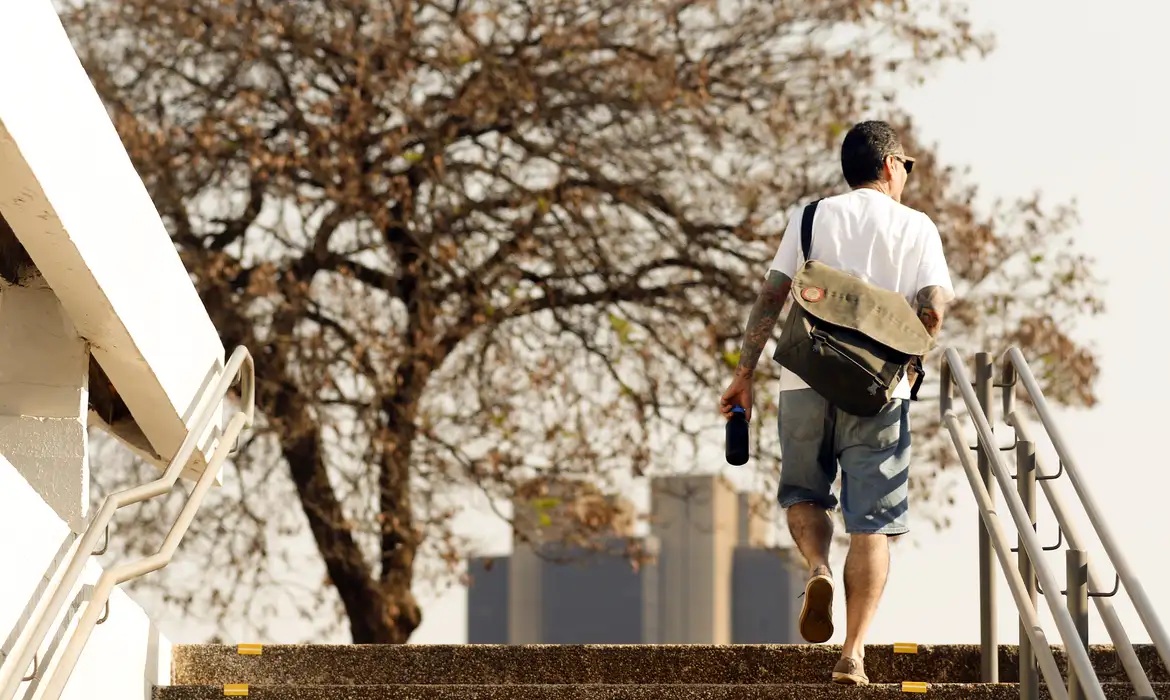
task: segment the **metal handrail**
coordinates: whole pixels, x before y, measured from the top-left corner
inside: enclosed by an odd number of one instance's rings
[[[1051,649],[1036,620],[1036,613],[1018,569],[1010,559],[1010,547],[1000,525],[995,505],[982,479],[971,464],[960,422],[952,406],[953,386],[957,384],[961,396],[975,427],[980,447],[988,462],[991,471],[1002,490],[1010,514],[1016,525],[1021,545],[1032,563],[1037,578],[1044,588],[1043,594],[1065,646],[1069,664],[1075,673],[1085,694],[1095,700],[1105,700],[1104,692],[1072,617],[1061,601],[1055,577],[1042,556],[1044,549],[1037,536],[1024,503],[1011,484],[1011,476],[1005,465],[986,414],[979,402],[961,357],[955,349],[947,348],[944,354],[940,392],[940,414],[957,448],[980,509],[980,514],[1000,563],[1008,577],[1009,586],[1021,617],[1021,625],[1031,640],[1051,695],[1056,700],[1064,700],[1068,696],[1053,661],[1050,665]]]
[[[1132,643],[1109,597],[1092,596],[1110,639],[1113,643],[1120,662],[1139,697],[1155,697],[1153,687],[1136,653]],[[1051,479],[1045,478],[1039,482],[1057,522],[1060,532],[1071,550],[1085,550],[1084,542],[1072,520],[1070,511],[1064,499],[1056,489]],[[1035,444],[1030,428],[1024,420],[1012,410],[1005,414],[1005,422],[1014,428],[1020,441]],[[1102,590],[1103,584],[1090,567],[1088,571],[1088,587],[1093,590]],[[1041,461],[1037,459],[1037,471],[1043,472]]]
[[[1034,648],[1038,650],[1038,662],[1047,683],[1054,691],[1053,700],[1067,700],[1068,695],[1063,685],[1061,674],[1038,617],[1037,610],[1028,596],[1026,584],[1018,569],[1011,565],[1008,540],[996,516],[995,505],[967,449],[959,449],[959,458],[974,494],[983,520],[991,536],[994,551],[997,555],[1007,577],[1010,591],[1020,611],[1021,627],[1032,641]],[[944,424],[956,445],[966,444],[958,417],[950,410],[944,417]]]
[[[1059,429],[1043,394],[1022,352],[1017,348],[1011,348],[1004,354],[1003,381],[1005,385],[1021,383],[1038,417],[1054,448],[1064,470],[1109,560],[1126,591],[1162,662],[1170,668],[1170,638],[1159,620],[1149,599],[1117,543],[1090,491],[1083,484],[1078,466]],[[1112,638],[1116,629],[1124,642],[1121,646],[1114,638],[1115,646],[1125,650],[1130,659],[1126,666],[1128,672],[1133,665],[1140,670],[1140,664],[1107,598],[1095,597]],[[1003,396],[1004,420],[1020,434],[1027,435],[1026,423],[1015,409],[1015,393],[1007,386]],[[1059,520],[1068,521],[1067,512],[1055,491],[1048,483],[1042,482],[1046,494]],[[1062,522],[1072,547],[1078,549],[1070,523]],[[1090,568],[1090,580],[1095,580]]]
[[[233,414],[204,470],[157,553],[139,560],[115,566],[100,575],[91,598],[60,659],[42,680],[45,686],[42,700],[57,700],[114,587],[126,581],[164,567],[168,564],[213,481],[221,463],[235,449],[236,441],[243,429],[253,424],[255,405],[255,372],[253,358],[243,346],[235,349],[211,391],[205,391],[198,401],[196,418],[175,455],[159,479],[109,495],[74,543],[64,574],[43,592],[26,624],[0,669],[0,700],[12,700],[21,685],[23,671],[27,669],[81,575],[99,537],[119,509],[171,492],[195,450],[199,440],[220,408],[222,400],[238,378],[240,382],[240,409]]]

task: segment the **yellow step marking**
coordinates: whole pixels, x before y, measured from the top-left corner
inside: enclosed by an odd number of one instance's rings
[[[926,682],[908,681],[903,681],[902,686],[902,692],[909,693],[926,693],[929,687]]]
[[[916,643],[906,642],[899,642],[893,644],[893,650],[895,654],[917,654],[918,646]]]
[[[248,696],[248,684],[224,684],[224,695],[233,697]]]
[[[262,655],[262,644],[250,643],[242,643],[237,646],[238,655]]]

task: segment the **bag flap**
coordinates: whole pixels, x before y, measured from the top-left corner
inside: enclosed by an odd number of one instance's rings
[[[857,277],[811,259],[805,263],[794,278],[792,288],[794,303],[798,304],[810,315],[827,323],[849,328],[863,334],[884,345],[908,355],[924,355],[933,347],[934,341],[918,318],[914,310],[901,294],[874,286]]]

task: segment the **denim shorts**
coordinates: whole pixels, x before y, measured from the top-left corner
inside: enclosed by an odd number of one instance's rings
[[[811,388],[780,391],[779,428],[782,461],[778,499],[782,508],[809,501],[832,511],[839,505],[832,489],[839,466],[841,473],[840,505],[847,533],[899,535],[908,531],[908,480],[911,445],[909,422],[909,401],[894,398],[874,417],[858,417],[830,407],[827,401]]]

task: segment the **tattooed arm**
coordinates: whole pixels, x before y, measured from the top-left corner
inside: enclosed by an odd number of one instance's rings
[[[776,270],[771,270],[768,275],[748,318],[745,335],[741,348],[740,360],[736,370],[737,375],[749,375],[753,373],[764,346],[772,334],[791,287],[792,280],[786,275]]]
[[[749,315],[738,365],[732,383],[721,398],[720,409],[725,417],[730,417],[732,408],[737,405],[745,408],[749,421],[751,416],[752,392],[752,376],[764,346],[773,333],[778,318],[790,291],[792,281],[787,275],[771,269]]]
[[[926,287],[919,291],[916,298],[918,316],[923,325],[932,338],[937,338],[940,330],[947,306],[950,300],[949,295],[944,288],[936,285]]]

